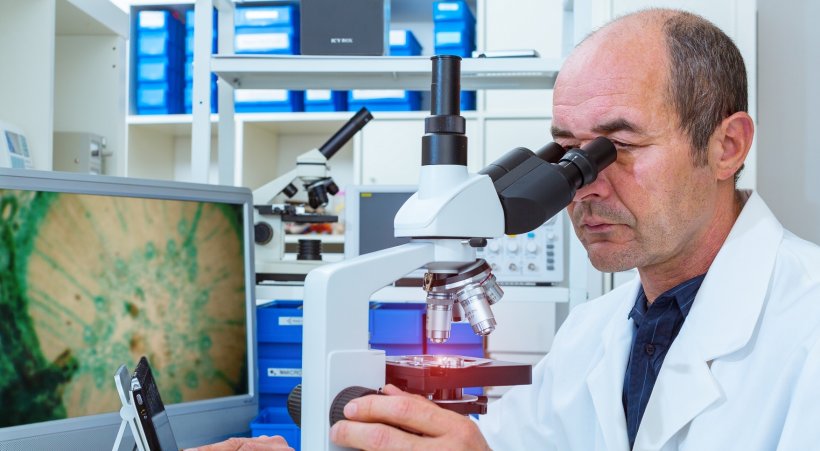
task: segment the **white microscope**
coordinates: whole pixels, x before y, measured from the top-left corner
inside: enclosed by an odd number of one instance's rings
[[[317,149],[313,149],[297,157],[296,165],[294,169],[257,189],[253,193],[255,208],[254,212],[255,236],[255,266],[258,282],[263,280],[302,281],[307,273],[321,264],[321,240],[299,240],[299,253],[296,260],[285,260],[285,222],[306,223],[320,223],[335,222],[339,219],[335,216],[318,214],[305,214],[304,205],[308,204],[314,209],[325,206],[328,202],[328,194],[334,195],[340,190],[330,176],[330,170],[326,162],[354,135],[370,121],[373,117],[366,108],[362,108],[350,119],[323,145]],[[295,203],[284,203],[285,197]]]
[[[301,427],[302,450],[339,450],[329,439],[329,429],[349,399],[378,390],[387,380],[413,392],[425,394],[445,407],[453,397],[461,397],[461,386],[530,384],[531,366],[452,356],[411,356],[386,358],[383,350],[368,350],[368,305],[372,293],[419,267],[427,268],[423,286],[427,294],[427,337],[436,342],[447,341],[453,316],[467,318],[476,334],[488,335],[496,325],[490,306],[504,295],[485,261],[476,258],[476,247],[485,246],[488,238],[527,232],[538,227],[568,204],[577,189],[592,182],[602,170],[616,159],[614,145],[602,137],[581,148],[565,152],[555,143],[534,152],[523,148],[514,149],[476,175],[468,173],[465,122],[459,111],[460,57],[434,56],[431,93],[431,116],[425,119],[425,135],[422,139],[422,165],[418,191],[401,207],[394,220],[395,236],[412,238],[410,243],[313,269],[305,279],[303,346],[303,383],[290,395],[289,408],[292,417]]]

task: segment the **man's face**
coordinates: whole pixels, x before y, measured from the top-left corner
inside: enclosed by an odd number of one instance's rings
[[[716,194],[716,181],[709,166],[694,168],[688,136],[680,129],[678,118],[665,96],[668,67],[666,51],[659,36],[619,36],[594,40],[577,51],[561,71],[554,90],[553,127],[554,140],[566,147],[583,145],[598,136],[606,136],[616,144],[617,161],[601,172],[593,183],[579,190],[568,208],[575,230],[595,267],[603,271],[620,271],[636,267],[674,268],[678,265],[684,265],[705,232],[714,213],[711,208]]]

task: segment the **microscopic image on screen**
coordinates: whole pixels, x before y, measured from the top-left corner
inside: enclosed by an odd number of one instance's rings
[[[242,205],[30,191],[0,190],[0,405],[4,406],[0,427],[116,411],[121,407],[113,382],[113,373],[120,364],[134,365],[143,354],[149,357],[163,400],[168,404],[248,393]]]

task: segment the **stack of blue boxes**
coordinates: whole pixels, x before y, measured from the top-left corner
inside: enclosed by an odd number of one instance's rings
[[[237,7],[235,19],[235,53],[240,54],[267,54],[290,55],[297,54],[299,49],[299,10],[297,4],[277,4],[275,5]],[[292,91],[272,89],[261,89],[259,90],[236,90],[236,103],[235,107],[237,112],[279,112],[300,111],[304,109],[304,91]]]
[[[136,82],[135,97],[136,110],[138,114],[177,114],[183,111],[182,57],[184,33],[182,21],[176,11],[158,10],[139,10],[136,15],[134,27],[136,36],[135,61]]]
[[[185,44],[185,77],[184,100],[184,110],[187,114],[192,112],[192,96],[193,74],[194,33],[194,10],[187,10],[185,16],[185,27],[186,31]],[[211,74],[211,112],[217,113],[217,95],[216,74]],[[214,12],[212,53],[217,53],[217,25],[216,20],[217,16]]]
[[[412,111],[419,110],[421,105],[421,95],[418,91],[395,90],[352,90],[348,98],[348,107],[350,111],[356,111],[362,107],[366,107],[372,111]],[[408,30],[391,30],[389,37],[391,56],[420,56],[422,48],[412,32]]]
[[[304,111],[311,112],[319,112],[348,111],[347,101],[348,91],[336,91],[321,89],[310,89],[305,91],[304,100]]]
[[[438,0],[433,3],[434,39],[434,49],[436,55],[455,55],[463,57],[470,57],[475,49],[475,19],[465,0]],[[461,110],[475,110],[475,92],[461,92]]]
[[[259,404],[260,414],[251,424],[252,436],[269,435],[282,435],[294,449],[299,450],[300,431],[287,414],[286,407],[288,393],[301,382],[302,334],[302,301],[274,301],[257,309],[257,325],[259,388],[260,395]],[[484,357],[484,347],[483,338],[474,334],[469,323],[453,323],[450,340],[443,344],[433,344],[426,339],[425,328],[426,303],[371,303],[369,318],[370,345],[372,349],[382,349],[388,355],[442,354]],[[480,387],[464,389],[465,393],[480,395],[484,390]]]

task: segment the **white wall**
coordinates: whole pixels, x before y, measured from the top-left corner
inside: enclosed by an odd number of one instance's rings
[[[820,244],[820,151],[817,132],[820,127],[820,30],[817,23],[820,18],[820,2],[813,0],[796,0],[785,3],[771,0],[758,0],[758,35],[759,119],[758,123],[759,153],[758,187],[762,196],[784,225],[799,236]]]

